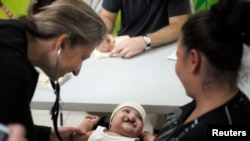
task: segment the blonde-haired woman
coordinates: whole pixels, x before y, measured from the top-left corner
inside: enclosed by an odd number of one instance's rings
[[[57,82],[57,79],[67,73],[79,74],[81,67],[82,61],[88,58],[95,47],[99,45],[102,41],[103,37],[106,33],[106,29],[104,24],[97,14],[86,4],[81,0],[57,0],[46,6],[39,7],[37,12],[20,18],[16,20],[0,20],[0,65],[1,83],[0,87],[1,91],[0,98],[0,122],[5,124],[18,123],[24,125],[27,135],[27,139],[30,141],[49,141],[58,140],[55,130],[49,127],[39,126],[34,126],[32,119],[30,108],[30,103],[36,87],[38,77],[38,73],[34,67],[38,67],[42,69],[51,80],[53,82]],[[73,132],[81,132],[79,129],[71,127],[59,127],[59,133],[62,140],[69,140]],[[52,111],[52,115],[57,113],[57,104],[56,101]],[[56,85],[58,91],[59,88],[58,83],[52,83]]]

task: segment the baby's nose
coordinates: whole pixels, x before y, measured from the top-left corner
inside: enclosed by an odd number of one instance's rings
[[[135,121],[135,116],[133,115],[129,115],[128,117],[130,121]]]

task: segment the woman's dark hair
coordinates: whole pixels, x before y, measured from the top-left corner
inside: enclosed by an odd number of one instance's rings
[[[221,74],[226,72],[236,80],[238,73],[241,68],[241,63],[243,52],[243,44],[250,44],[250,2],[249,0],[220,0],[215,4],[208,10],[202,11],[191,16],[189,20],[186,22],[182,28],[182,40],[184,47],[186,47],[188,51],[192,49],[195,49],[202,53],[207,59],[209,63],[212,68],[211,73],[215,78]]]
[[[40,12],[41,9],[40,8],[48,5],[55,1],[56,0],[32,0],[32,1],[29,8],[29,14],[38,14],[36,13]]]

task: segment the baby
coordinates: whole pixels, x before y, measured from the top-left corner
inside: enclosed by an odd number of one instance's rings
[[[122,103],[115,108],[112,113],[110,118],[109,125],[109,130],[105,127],[101,126],[97,126],[96,130],[92,130],[95,125],[99,121],[99,117],[98,116],[90,115],[86,116],[84,120],[79,126],[82,130],[86,131],[86,134],[81,135],[79,134],[75,134],[73,138],[74,141],[94,141],[98,140],[117,141],[139,141],[143,130],[145,119],[146,121],[146,113],[144,108],[139,104],[135,102],[131,101],[127,101],[127,102]]]

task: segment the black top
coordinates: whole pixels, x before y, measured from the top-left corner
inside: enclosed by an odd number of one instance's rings
[[[194,110],[195,106],[195,100],[179,108],[168,114],[166,120],[155,141],[207,141],[209,136],[207,130],[209,126],[216,125],[242,125],[249,124],[246,126],[250,127],[250,102],[247,96],[243,92],[239,91],[236,96],[229,101],[217,108],[199,117],[191,122],[184,125],[185,120],[186,120],[190,113]]]
[[[0,123],[8,124],[11,123],[19,123],[23,124],[26,128],[27,137],[29,141],[37,141],[39,140],[44,141],[49,140],[49,137],[51,128],[48,127],[34,126],[31,113],[30,107],[30,103],[34,93],[36,86],[38,78],[38,73],[30,62],[27,57],[27,38],[25,28],[22,23],[16,20],[0,20],[0,79]]]
[[[169,24],[169,20],[168,19],[169,17],[181,15],[185,14],[189,14],[191,12],[189,0],[103,0],[103,4],[102,5],[104,9],[111,12],[116,13],[120,10],[121,10],[121,28],[119,32],[118,31],[118,35],[130,35],[131,37],[136,36],[142,35],[153,32]]]

